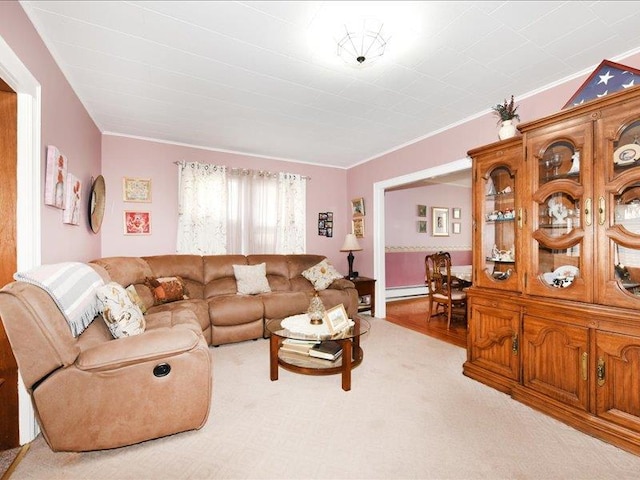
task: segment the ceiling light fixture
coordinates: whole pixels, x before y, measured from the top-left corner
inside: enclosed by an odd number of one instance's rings
[[[363,66],[372,64],[384,54],[389,38],[385,38],[383,31],[383,23],[371,17],[366,17],[344,25],[344,35],[337,42],[337,54],[348,64],[354,66]]]

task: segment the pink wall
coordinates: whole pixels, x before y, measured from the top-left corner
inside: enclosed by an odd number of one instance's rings
[[[87,217],[88,194],[91,177],[99,175],[101,168],[101,134],[71,88],[18,2],[2,1],[0,5],[0,35],[40,84],[42,88],[41,129],[42,200],[44,195],[45,154],[47,145],[55,145],[67,156],[69,164],[68,170],[82,181],[82,199],[81,222],[80,227],[62,224],[62,210],[42,205],[42,263],[51,263],[69,260],[85,261],[99,256],[101,247],[100,236],[93,234],[89,227]]]
[[[385,192],[385,244],[386,248],[395,247],[412,247],[421,246],[427,249],[446,249],[452,247],[470,247],[472,239],[471,224],[471,188],[439,184]],[[432,222],[432,207],[443,207],[449,209],[449,236],[432,236],[431,232]],[[427,206],[427,217],[421,218],[417,216],[417,208],[418,204]],[[418,233],[417,224],[419,220],[427,220],[427,233]],[[461,234],[453,234],[451,225],[454,221],[461,223]],[[451,208],[461,208],[461,219],[453,220]]]
[[[411,286],[424,285],[425,271],[425,267],[424,263],[426,255],[428,255],[444,249],[437,249],[433,250],[400,252],[385,252],[385,271],[386,287],[406,287]],[[450,251],[453,266],[460,265],[472,265],[472,251],[469,249],[462,251]]]
[[[439,184],[385,192],[385,278],[387,287],[410,286],[422,284],[424,280],[424,258],[427,253],[442,250],[451,252],[454,265],[471,264],[472,225],[471,208],[471,188]],[[432,236],[432,207],[440,207],[449,209],[449,236]],[[427,217],[422,218],[417,216],[417,205],[427,205]],[[419,233],[417,226],[419,220],[427,221],[427,233]],[[458,221],[461,225],[461,234],[454,234],[450,225]],[[452,219],[453,207],[461,209],[461,219]]]
[[[103,239],[102,256],[132,255],[136,256],[174,253],[176,249],[178,168],[174,162],[183,160],[254,169],[290,172],[310,176],[311,180],[307,184],[307,252],[324,255],[342,272],[348,272],[346,254],[339,251],[350,224],[345,220],[350,213],[350,203],[346,195],[346,170],[233,154],[118,136],[104,135],[102,146],[103,172],[106,182],[107,202],[102,230]],[[152,203],[124,203],[122,199],[122,180],[124,176],[131,177],[150,178],[152,182]],[[152,215],[152,234],[148,236],[124,236],[123,231],[122,216],[125,209],[150,211]],[[334,212],[334,237],[317,236],[318,212]]]
[[[347,177],[347,197],[364,197],[367,208],[367,230],[373,232],[373,187],[374,183],[455,161],[466,157],[467,150],[497,141],[497,130],[495,117],[489,113],[484,116],[474,119],[422,140],[349,169]],[[504,92],[503,97],[508,97],[511,93],[515,93],[522,122],[531,121],[559,111],[590,74],[586,75],[544,91],[520,101],[517,96],[518,92]],[[360,253],[358,269],[362,275],[373,277],[373,235],[368,235],[359,242],[363,249]],[[635,68],[640,68],[640,53],[618,62]],[[603,60],[594,56],[592,64],[597,65]],[[496,104],[503,99],[497,97]]]

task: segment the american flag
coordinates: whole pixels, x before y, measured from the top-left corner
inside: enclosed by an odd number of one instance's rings
[[[616,92],[625,89],[640,85],[640,71],[605,59],[593,72],[572,97],[563,108],[572,107]]]

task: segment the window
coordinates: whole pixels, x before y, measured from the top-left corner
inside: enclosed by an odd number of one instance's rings
[[[178,252],[199,254],[304,253],[306,249],[306,178],[295,174],[242,170],[197,163],[180,164]]]

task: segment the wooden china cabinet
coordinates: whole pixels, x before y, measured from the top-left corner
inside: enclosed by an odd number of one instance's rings
[[[474,282],[469,291],[469,342],[464,374],[507,393],[514,398],[582,430],[640,455],[640,87],[636,87],[518,126],[522,136],[469,151],[473,161]]]

